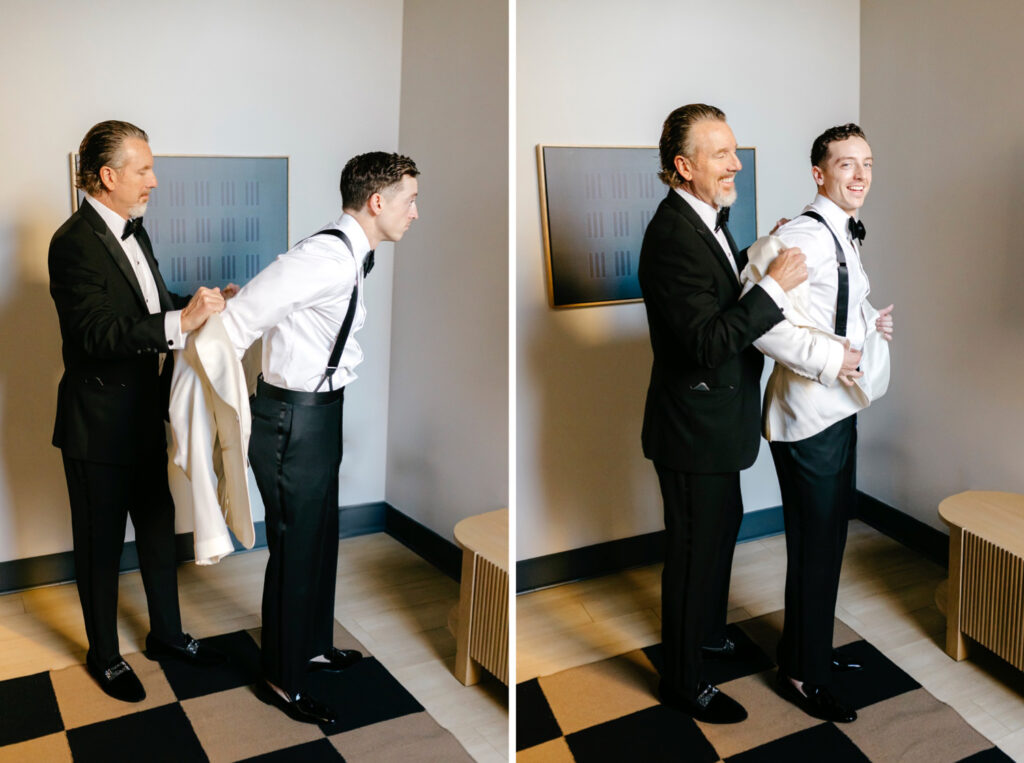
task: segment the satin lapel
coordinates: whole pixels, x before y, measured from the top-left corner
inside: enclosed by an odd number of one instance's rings
[[[139,229],[136,237],[151,269],[157,289],[161,307],[165,312],[174,309],[174,306],[165,283],[160,272],[159,267],[154,255],[151,242],[147,233],[144,227]]]
[[[738,287],[738,279],[726,255],[718,241],[690,205],[673,190],[669,190],[669,203],[689,221],[708,248],[713,257],[723,269],[730,283]]]
[[[80,209],[80,213],[90,224],[115,264],[124,276],[133,290],[142,309],[148,312],[139,282],[119,241],[96,211],[92,207],[90,202],[83,200]]]

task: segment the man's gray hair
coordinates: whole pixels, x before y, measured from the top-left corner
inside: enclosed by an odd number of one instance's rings
[[[658,177],[672,188],[680,187],[684,181],[675,168],[675,156],[681,156],[692,159],[694,148],[690,129],[697,123],[706,120],[720,121],[724,122],[727,118],[722,110],[710,105],[697,103],[685,105],[674,110],[665,120],[659,146],[661,169]]]
[[[94,196],[103,191],[104,187],[100,175],[101,168],[107,166],[118,171],[125,164],[124,145],[127,140],[135,138],[148,142],[148,135],[140,128],[125,121],[109,120],[94,125],[87,133],[80,144],[76,180],[76,186],[89,194]]]

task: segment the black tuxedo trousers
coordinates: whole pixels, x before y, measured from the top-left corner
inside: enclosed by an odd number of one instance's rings
[[[655,463],[663,498],[666,530],[666,552],[662,580],[662,634],[664,665],[661,675],[666,687],[685,697],[695,697],[702,680],[700,650],[702,646],[720,647],[724,641],[732,560],[743,512],[738,473],[710,474],[684,474]]]
[[[338,472],[342,458],[342,424],[343,398],[340,394],[330,401],[305,404],[275,399],[264,393],[277,390],[260,382],[256,396],[251,399],[252,427],[248,456],[265,506],[269,558],[266,570],[262,607],[262,660],[265,679],[292,695],[303,690],[309,660],[328,651],[333,644],[334,606],[339,536],[338,513]]]
[[[770,444],[782,495],[787,555],[784,630],[778,646],[778,662],[782,673],[804,682],[828,686],[831,680],[831,656],[836,600],[849,519],[854,511],[857,436],[855,415],[836,423],[814,436],[795,442],[774,442]]]

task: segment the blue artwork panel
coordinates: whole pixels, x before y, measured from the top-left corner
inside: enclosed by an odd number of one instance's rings
[[[545,193],[543,197],[552,307],[564,307],[603,304],[642,299],[636,270],[644,232],[668,188],[657,177],[660,165],[657,147],[576,147],[542,146],[540,150]],[[755,149],[743,148],[738,151],[743,168],[736,178],[738,199],[732,208],[729,227],[739,247],[743,249],[756,239],[756,204]]]

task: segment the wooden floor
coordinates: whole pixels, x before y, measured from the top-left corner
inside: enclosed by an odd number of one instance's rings
[[[956,663],[943,652],[945,619],[935,604],[936,587],[946,578],[945,570],[858,521],[851,523],[836,614],[938,698],[955,708],[971,725],[1016,760],[1024,760],[1024,675],[995,657],[977,648],[966,661]],[[518,596],[517,600],[517,682],[602,659],[660,641],[660,564]],[[786,553],[783,535],[737,546],[730,590],[730,621],[742,620],[783,608]]]
[[[361,641],[442,725],[451,731],[478,762],[508,761],[508,702],[506,686],[487,675],[478,686],[464,687],[452,675],[456,642],[447,629],[448,613],[458,603],[458,585],[407,548],[383,533],[341,540],[335,614],[339,622]],[[77,592],[73,585],[59,585],[0,596],[0,680],[84,662],[86,642]],[[184,629],[199,638],[260,625],[260,602],[267,551],[261,550],[230,556],[217,565],[202,568],[190,563],[179,568],[179,589]],[[121,575],[118,628],[122,654],[141,651],[149,625],[139,572]]]

